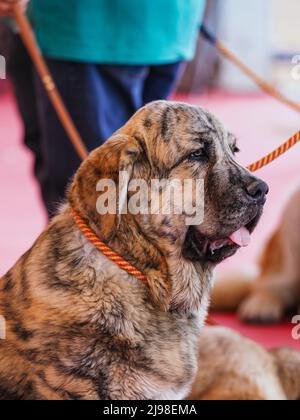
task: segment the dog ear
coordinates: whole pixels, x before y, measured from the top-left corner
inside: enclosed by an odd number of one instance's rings
[[[134,165],[140,155],[141,151],[140,146],[134,137],[121,134],[116,134],[102,146],[91,153],[87,160],[83,162],[76,174],[70,187],[68,193],[68,198],[72,208],[78,212],[84,220],[96,228],[96,232],[102,240],[108,243],[113,237],[118,227],[120,220],[120,211],[126,203],[128,183],[132,176]],[[115,205],[112,212],[108,212],[100,215],[97,209],[97,203],[102,193],[106,193],[107,189],[101,192],[101,185],[109,184],[115,187],[115,193],[112,198],[116,200]],[[126,175],[122,184],[122,191],[119,190],[119,176],[120,172]]]
[[[132,178],[134,168],[136,164],[144,159],[144,151],[137,139],[128,135],[124,135],[119,133],[114,136],[105,144],[91,153],[87,160],[83,163],[77,172],[69,189],[68,194],[69,201],[73,209],[77,211],[80,215],[95,231],[101,240],[109,244],[116,234],[120,220],[119,210],[126,204],[128,183]],[[150,298],[160,310],[168,311],[171,299],[171,287],[168,270],[165,259],[154,248],[152,244],[148,244],[152,250],[152,257],[156,255],[158,267],[145,270]],[[99,182],[108,180],[115,185],[116,191],[116,211],[100,215],[97,209],[97,203],[100,194],[97,188]],[[122,185],[121,192],[119,189],[119,176],[121,172],[126,173],[126,178]]]

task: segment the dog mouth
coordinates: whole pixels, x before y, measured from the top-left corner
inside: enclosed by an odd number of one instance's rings
[[[259,221],[262,213],[260,211],[250,222],[242,226],[232,233],[225,237],[221,237],[216,239],[209,239],[204,237],[198,232],[196,228],[191,228],[184,248],[184,256],[190,260],[208,262],[217,264],[234,255],[240,248],[244,248],[250,245],[251,241],[251,235]]]
[[[235,246],[242,247],[246,247],[250,244],[251,240],[251,235],[247,227],[242,227],[232,234],[227,238],[214,241],[209,241],[208,244],[209,251],[210,251],[212,255],[217,251],[223,248],[228,247]]]
[[[251,219],[249,223],[241,227],[236,231],[235,231],[230,235],[227,238],[208,242],[208,247],[211,254],[214,255],[215,252],[223,248],[230,247],[244,248],[249,246],[251,242],[251,235],[255,228],[260,218],[260,214]]]

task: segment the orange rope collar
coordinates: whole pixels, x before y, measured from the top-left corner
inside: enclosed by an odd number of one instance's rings
[[[121,257],[108,246],[100,240],[93,230],[87,225],[75,210],[72,210],[73,217],[75,222],[80,230],[93,245],[104,255],[110,260],[119,266],[123,270],[135,277],[142,282],[146,282],[147,280],[146,276],[133,266]]]
[[[131,275],[135,277],[143,283],[147,281],[146,276],[125,260],[117,254],[109,247],[98,238],[91,228],[89,228],[76,211],[72,210],[73,217],[75,222],[81,231],[94,246],[100,251],[109,259]],[[219,325],[208,315],[206,325],[213,326]]]

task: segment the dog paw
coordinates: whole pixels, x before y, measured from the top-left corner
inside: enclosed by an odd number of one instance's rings
[[[253,294],[242,303],[239,309],[239,315],[242,321],[248,323],[259,324],[263,324],[267,325],[279,323],[283,317],[284,313],[284,307],[281,301],[277,298],[271,295],[265,294]]]

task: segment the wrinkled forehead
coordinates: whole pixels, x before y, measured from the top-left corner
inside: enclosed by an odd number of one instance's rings
[[[150,105],[143,109],[143,121],[144,129],[151,135],[146,135],[148,147],[155,156],[167,164],[181,156],[185,153],[191,151],[204,141],[213,144],[216,149],[225,151],[230,141],[230,136],[222,124],[218,121],[216,117],[206,110],[199,107],[178,103],[159,102]]]

